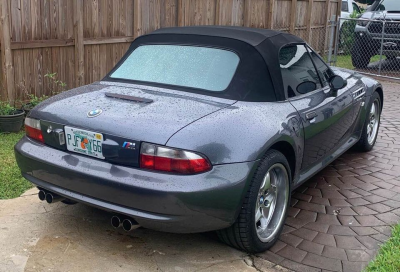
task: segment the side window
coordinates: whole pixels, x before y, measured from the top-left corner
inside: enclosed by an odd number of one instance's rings
[[[329,79],[333,76],[335,75],[326,63],[322,61],[320,57],[312,50],[309,48],[310,53],[311,55],[320,78],[324,86],[328,85]]]
[[[361,14],[361,11],[358,5],[354,3],[352,3],[353,7],[353,10],[357,12],[355,13]]]
[[[345,12],[349,12],[349,8],[348,3],[347,1],[342,1],[342,4],[341,11]]]
[[[284,47],[280,50],[279,59],[281,72],[286,95],[286,97],[291,98],[299,95],[308,93],[320,88],[321,88],[321,83],[309,54],[305,46],[303,45],[294,45],[290,46]]]

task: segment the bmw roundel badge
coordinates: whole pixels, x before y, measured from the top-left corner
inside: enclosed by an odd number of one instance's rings
[[[90,118],[96,117],[100,115],[102,112],[102,110],[100,109],[94,109],[96,110],[92,110],[88,112],[87,116]]]

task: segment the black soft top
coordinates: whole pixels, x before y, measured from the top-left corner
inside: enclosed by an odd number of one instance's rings
[[[163,28],[155,31],[150,34],[175,34],[198,35],[209,36],[229,38],[239,40],[247,43],[253,46],[257,46],[265,40],[277,35],[283,34],[282,32],[274,31],[275,30],[262,29],[242,27],[226,26],[193,26],[189,27],[181,27]]]
[[[284,90],[279,61],[279,52],[282,47],[289,44],[294,44],[305,43],[302,39],[290,34],[273,30],[230,26],[193,26],[189,27],[181,27],[163,28],[146,35],[140,37],[135,40],[126,54],[117,65],[104,80],[115,81],[122,81],[119,79],[113,79],[109,77],[122,63],[130,54],[134,50],[138,47],[145,44],[176,44],[202,46],[216,47],[231,50],[238,54],[240,58],[240,62],[234,77],[227,89],[223,92],[213,92],[184,87],[173,86],[174,89],[193,92],[236,100],[256,102],[266,102],[281,101],[285,99]],[[139,84],[169,87],[162,84],[134,82]]]

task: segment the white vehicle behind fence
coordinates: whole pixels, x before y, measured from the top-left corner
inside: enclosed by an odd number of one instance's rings
[[[340,17],[345,19],[350,18],[351,14],[353,14],[353,12],[357,12],[355,13],[361,14],[361,10],[359,6],[354,1],[350,0],[342,0],[341,15]],[[345,21],[345,20],[341,20],[340,23],[340,29]]]

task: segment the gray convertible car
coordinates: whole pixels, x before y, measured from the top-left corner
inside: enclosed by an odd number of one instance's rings
[[[263,29],[212,26],[161,29],[136,39],[120,62],[102,81],[68,91],[48,99],[31,111],[25,122],[26,135],[15,147],[16,159],[24,177],[39,188],[39,198],[50,203],[61,201],[68,204],[79,202],[110,211],[114,214],[111,221],[114,227],[122,227],[128,231],[138,226],[167,232],[188,233],[212,231],[217,230],[218,236],[229,245],[250,252],[261,252],[273,245],[282,230],[289,205],[291,191],[328,165],[353,145],[361,151],[371,151],[377,138],[383,101],[383,87],[374,80],[347,70],[330,67],[302,39],[289,34]]]

